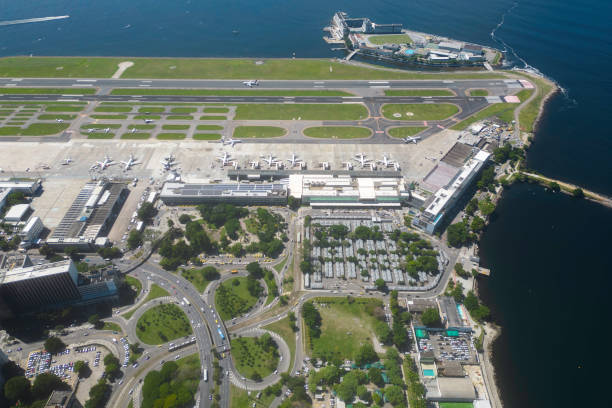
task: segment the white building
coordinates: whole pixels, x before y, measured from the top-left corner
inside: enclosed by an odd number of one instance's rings
[[[30,219],[25,226],[20,232],[19,234],[22,238],[23,241],[33,242],[38,238],[44,229],[44,225],[39,217],[35,216]]]
[[[6,214],[4,218],[5,222],[18,222],[22,220],[25,215],[30,209],[30,204],[18,204],[11,207]]]

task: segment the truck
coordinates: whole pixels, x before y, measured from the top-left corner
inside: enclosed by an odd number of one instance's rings
[[[183,302],[184,300],[185,305],[190,306],[190,302],[188,301],[186,297],[183,297]]]

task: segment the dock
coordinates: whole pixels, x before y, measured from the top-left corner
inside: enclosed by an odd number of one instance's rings
[[[345,59],[347,60],[345,61],[349,61],[358,51],[359,50],[355,50],[353,51],[349,54],[347,55]]]

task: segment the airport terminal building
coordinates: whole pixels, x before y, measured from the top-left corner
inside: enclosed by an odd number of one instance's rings
[[[283,183],[260,183],[256,184],[246,183],[207,183],[199,184],[177,183],[172,182],[164,184],[159,198],[167,205],[194,205],[208,203],[214,204],[219,203],[226,203],[238,205],[287,205],[287,186]]]

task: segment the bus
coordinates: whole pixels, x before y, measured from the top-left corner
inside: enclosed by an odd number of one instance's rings
[[[225,338],[225,337],[222,332],[220,328],[217,328],[218,333],[221,339],[224,340]]]
[[[186,297],[183,297],[183,302],[184,300],[185,305],[190,306],[190,302],[188,301]]]
[[[203,371],[203,381],[206,382],[207,382],[208,378],[208,372],[206,368],[204,368]]]

